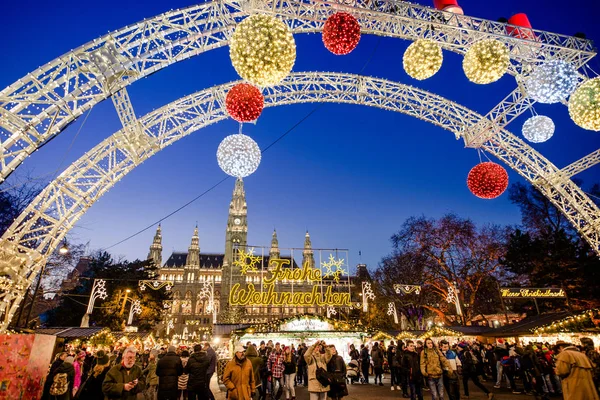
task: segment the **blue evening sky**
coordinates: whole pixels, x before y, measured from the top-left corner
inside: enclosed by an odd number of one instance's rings
[[[481,200],[472,195],[466,187],[466,175],[479,160],[476,150],[468,149],[449,132],[401,114],[360,106],[326,104],[264,155],[259,171],[245,180],[249,213],[249,244],[268,246],[275,226],[282,247],[302,247],[305,229],[310,231],[314,248],[350,248],[349,263],[366,262],[372,269],[391,249],[389,238],[409,216],[439,217],[450,211],[479,223],[519,224],[520,213],[505,194],[497,200]],[[70,234],[79,241],[91,241],[91,248],[104,248],[153,223],[224,178],[214,156],[220,140],[239,129],[236,122],[229,120],[192,134],[154,156],[123,179],[83,216]],[[66,0],[58,2],[26,0],[4,4],[0,22],[4,34],[0,42],[0,88],[10,84],[39,66],[80,45],[113,30],[171,9],[195,4],[189,1],[158,1],[132,2],[109,0],[98,2]],[[466,81],[458,54],[445,52],[442,70],[428,81],[418,82],[407,76],[402,67],[402,55],[409,42],[363,35],[357,49],[348,56],[334,56],[323,47],[320,34],[296,35],[297,59],[293,71],[335,71],[358,73],[373,54],[363,74],[411,84],[463,104],[483,114],[515,88],[514,78],[508,75],[492,85],[479,86]],[[176,64],[128,87],[138,117],[190,93],[238,78],[229,60],[228,48],[221,48]],[[597,19],[600,12],[600,3],[595,0],[506,0],[498,2],[465,0],[461,2],[466,14],[494,20],[520,12],[526,12],[535,28],[569,35],[582,31],[597,43],[600,39]],[[202,252],[223,252],[227,213],[234,182],[232,178],[196,202],[162,223],[165,260],[173,250],[187,250],[196,221],[199,227]],[[68,150],[84,118],[80,118],[58,137],[28,159],[15,175],[27,172],[36,177],[67,166],[121,126],[110,99],[95,107],[69,151]],[[560,168],[600,147],[600,133],[581,130],[570,121],[565,105],[536,105],[537,112],[552,117],[558,129],[551,141],[533,146]],[[245,126],[244,133],[251,135],[263,149],[316,107],[313,103],[265,109],[257,124]],[[154,233],[154,227],[109,251],[130,259],[145,258]],[[585,189],[600,180],[599,166],[580,174]],[[519,134],[526,115],[510,125],[511,132]],[[509,169],[510,183],[524,181]],[[600,62],[595,58],[590,65],[600,72]],[[421,4],[431,5],[431,0],[419,0]]]

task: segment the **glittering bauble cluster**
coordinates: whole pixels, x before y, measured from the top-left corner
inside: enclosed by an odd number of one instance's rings
[[[440,70],[443,60],[443,55],[442,50],[438,43],[430,40],[420,39],[411,44],[404,53],[403,60],[404,69],[408,75],[417,80],[423,80],[429,78]]]
[[[230,116],[235,120],[239,122],[248,122],[256,120],[260,115],[264,106],[264,98],[259,89],[252,85],[244,83],[236,84],[227,94],[226,99],[226,109]]]
[[[217,151],[217,158],[220,168],[227,174],[238,178],[242,178],[250,175],[255,172],[259,165],[261,160],[261,152],[256,142],[248,136],[241,134],[235,134],[226,137],[220,144]]]
[[[576,89],[578,82],[578,74],[576,68],[570,63],[560,60],[551,60],[537,67],[525,82],[528,95],[533,99],[541,103],[557,103],[567,99],[572,92]]]
[[[361,34],[360,26],[356,18],[350,14],[342,12],[338,12],[328,17],[323,27],[322,38],[325,47],[334,54],[339,55],[344,55],[349,53],[354,50],[359,42]]]
[[[491,199],[499,197],[504,192],[508,186],[508,175],[505,169],[498,164],[491,162],[483,162],[472,168],[468,175],[467,184],[470,191],[477,197],[485,199]]]
[[[587,81],[580,86],[571,96],[568,103],[568,109],[572,120],[579,126],[585,129],[596,131],[600,131],[600,76]]]
[[[277,84],[288,75],[294,64],[296,56],[296,47],[291,30],[281,21],[273,16],[255,14],[244,19],[236,28],[230,40],[230,58],[235,69],[242,78],[258,86],[269,86]]]
[[[541,143],[546,141],[552,137],[554,133],[555,129],[555,125],[551,118],[544,116],[533,116],[526,121],[523,126],[522,131],[524,137],[529,141],[533,143]]]
[[[509,50],[506,45],[499,41],[491,39],[486,39],[473,44],[467,51],[463,60],[463,69],[468,79],[472,82],[479,84],[488,84],[499,80],[506,72],[510,64]]]

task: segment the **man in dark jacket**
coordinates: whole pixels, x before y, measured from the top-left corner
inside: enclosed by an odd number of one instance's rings
[[[367,347],[363,344],[361,346],[361,350],[360,354],[361,358],[361,367],[363,378],[363,383],[368,385],[369,381],[369,376],[370,358],[369,351]]]
[[[210,384],[212,377],[216,370],[216,366],[217,358],[216,353],[210,345],[210,343],[206,342],[204,348],[209,360],[209,366],[207,372],[206,386],[207,390],[208,398],[210,400],[216,400],[210,388]]]
[[[208,398],[206,387],[207,371],[210,365],[210,361],[205,351],[202,350],[202,345],[194,345],[194,351],[190,357],[184,369],[185,373],[189,374],[188,382],[187,386],[188,390],[188,400],[203,400]]]
[[[130,400],[136,400],[138,393],[142,392],[145,385],[142,376],[142,371],[140,367],[135,364],[136,360],[136,354],[137,350],[133,347],[128,347],[123,353],[122,362],[112,367],[107,373],[102,386],[102,391],[107,399]]]
[[[158,361],[157,365],[156,374],[159,378],[158,393],[158,400],[177,400],[178,394],[178,378],[183,372],[183,366],[180,358],[176,353],[176,348],[173,346],[169,346],[168,350],[165,356]]]
[[[68,354],[66,352],[62,352],[57,354],[55,359],[51,366],[45,382],[42,396],[42,400],[49,400],[49,391],[51,386],[53,382],[54,377],[59,366],[63,363],[66,358]]]
[[[406,372],[410,390],[410,396],[411,400],[423,400],[422,388],[421,385],[423,381],[423,377],[421,373],[420,362],[420,358],[415,348],[415,345],[413,341],[409,340],[406,345],[406,351],[404,352],[404,356],[402,360],[402,367]]]
[[[246,358],[251,361],[255,381],[257,390],[259,394],[259,399],[263,399],[266,398],[266,388],[262,388],[261,371],[265,365],[265,360],[261,357],[259,355],[254,345],[251,344],[247,346],[246,353]]]

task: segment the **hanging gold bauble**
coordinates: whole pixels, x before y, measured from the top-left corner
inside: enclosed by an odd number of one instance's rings
[[[273,16],[258,14],[245,18],[236,28],[230,40],[230,58],[235,69],[242,78],[258,86],[271,86],[277,84],[287,76],[293,67],[296,56],[296,49],[294,40],[291,30],[280,20]]]
[[[479,84],[488,84],[499,80],[507,71],[510,64],[509,50],[506,45],[496,40],[490,39],[486,39],[472,45],[467,51],[463,60],[463,69],[468,79],[472,82]]]
[[[403,63],[404,69],[408,75],[417,80],[423,80],[429,78],[437,73],[441,67],[443,60],[443,54],[440,45],[436,42],[425,39],[419,39],[410,45],[405,52],[403,58]]]
[[[569,97],[568,108],[571,119],[579,126],[587,130],[600,131],[600,76],[587,81],[577,88],[574,93]]]

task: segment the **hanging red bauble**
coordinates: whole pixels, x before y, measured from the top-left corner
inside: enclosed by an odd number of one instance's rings
[[[239,122],[248,122],[256,120],[260,115],[264,106],[264,98],[259,89],[250,84],[244,83],[236,84],[227,94],[226,99],[226,110],[233,119]]]
[[[508,175],[505,169],[498,164],[491,162],[483,162],[472,168],[468,175],[467,184],[470,191],[477,197],[487,199],[491,199],[499,197],[508,187]]]
[[[360,26],[356,18],[350,14],[343,12],[339,12],[329,16],[324,25],[322,35],[322,39],[326,48],[333,53],[337,55],[344,55],[349,53],[355,49],[360,39]]]

